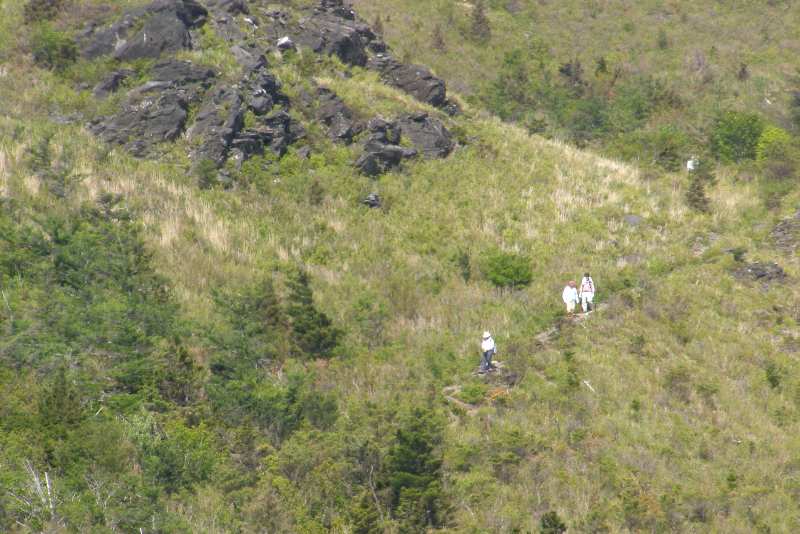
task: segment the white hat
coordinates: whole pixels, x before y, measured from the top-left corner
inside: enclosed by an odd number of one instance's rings
[[[489,331],[484,331],[483,335],[483,339],[487,339],[491,337],[491,335]]]

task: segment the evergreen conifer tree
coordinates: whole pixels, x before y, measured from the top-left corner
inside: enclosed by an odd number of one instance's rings
[[[313,294],[309,282],[308,275],[299,268],[290,278],[288,283],[290,292],[287,305],[287,313],[290,323],[292,338],[297,348],[308,357],[317,358],[326,358],[331,356],[332,352],[337,346],[341,333],[332,323],[328,316],[316,309],[313,302]]]

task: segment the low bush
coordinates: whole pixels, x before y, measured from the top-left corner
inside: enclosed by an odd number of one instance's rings
[[[486,262],[485,271],[486,277],[497,287],[514,289],[527,286],[531,283],[532,279],[531,259],[527,256],[519,254],[497,251],[490,254]]]
[[[36,64],[42,67],[59,72],[62,72],[77,60],[77,46],[73,39],[65,33],[56,30],[48,24],[41,24],[33,32],[31,38],[31,53]]]

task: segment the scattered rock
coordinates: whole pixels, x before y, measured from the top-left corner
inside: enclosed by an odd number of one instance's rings
[[[307,146],[300,147],[296,152],[299,158],[303,159],[307,159],[311,156],[312,152],[312,151],[311,147],[306,145]]]
[[[351,111],[337,95],[330,90],[325,88],[318,88],[318,94],[319,106],[316,113],[317,119],[327,127],[330,138],[334,140],[348,144],[352,143],[354,137],[362,131],[363,127],[359,124],[355,120]]]
[[[121,69],[111,73],[94,87],[93,94],[96,98],[105,98],[118,90],[124,81],[135,74],[131,69]]]
[[[208,13],[206,9],[195,0],[157,0],[146,6],[129,11],[119,21],[104,29],[97,31],[92,27],[83,33],[80,39],[82,43],[81,50],[83,56],[89,59],[111,54],[115,59],[129,61],[144,58],[157,58],[166,52],[175,52],[192,47],[190,31],[205,24]],[[128,35],[136,29],[135,35]]]
[[[405,159],[417,156],[417,151],[413,149],[408,149],[399,145],[400,139],[400,131],[396,123],[390,123],[380,119],[372,119],[368,125],[369,135],[364,143],[364,152],[355,165],[365,174],[369,176],[377,176],[399,165]]]
[[[791,218],[785,219],[776,225],[770,235],[777,248],[788,253],[797,253],[800,248],[800,210]]]
[[[623,217],[624,223],[631,227],[637,227],[645,220],[641,216],[633,214],[628,214]]]
[[[361,203],[373,209],[382,207],[381,197],[376,193],[370,193],[367,197],[362,200]]]
[[[281,51],[293,50],[297,47],[289,36],[284,36],[278,40],[276,44],[277,48]]]
[[[780,266],[773,262],[768,263],[754,262],[745,264],[735,271],[734,274],[741,279],[748,279],[766,284],[783,281],[786,277],[786,273]]]
[[[417,113],[401,117],[398,122],[402,135],[408,137],[416,149],[426,158],[445,158],[453,149],[453,143],[451,134],[440,120],[431,117],[426,113]]]
[[[442,107],[448,104],[446,96],[446,85],[443,80],[433,75],[430,70],[422,66],[403,64],[387,54],[378,54],[370,60],[366,68],[378,71],[385,82],[413,96],[417,99],[436,107]]]

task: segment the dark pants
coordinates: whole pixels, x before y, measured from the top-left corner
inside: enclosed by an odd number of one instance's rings
[[[492,367],[491,360],[495,350],[490,350],[488,351],[484,351],[481,362],[480,369],[483,371],[487,371]]]

